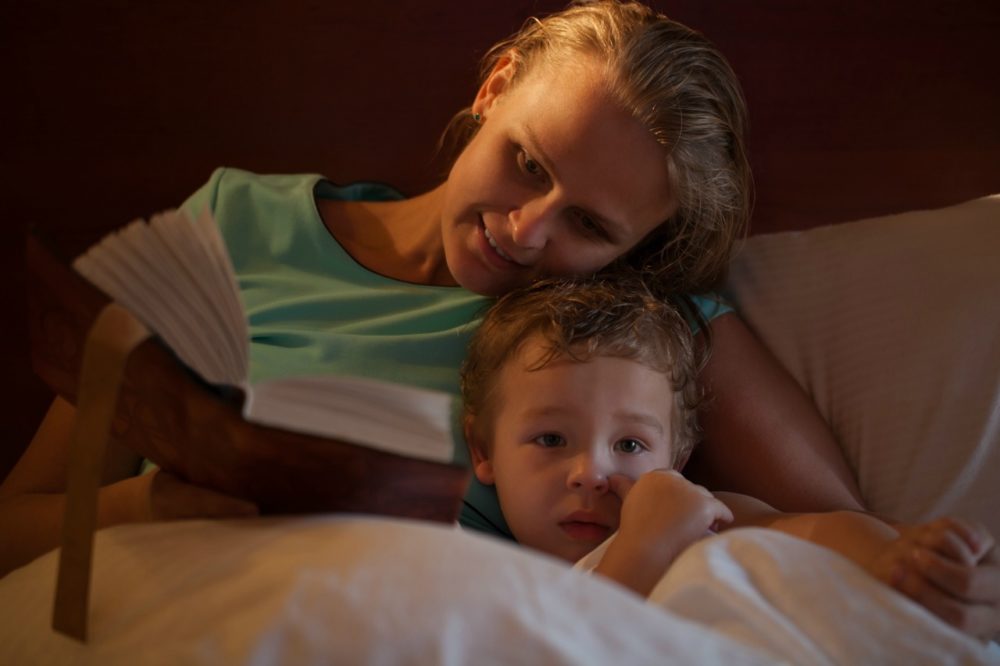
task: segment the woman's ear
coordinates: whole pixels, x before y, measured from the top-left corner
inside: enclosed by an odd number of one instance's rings
[[[512,55],[508,53],[500,57],[478,91],[472,107],[472,112],[485,118],[499,99],[511,86],[516,65]]]
[[[464,429],[466,441],[469,448],[473,471],[477,479],[485,485],[493,485],[495,481],[492,464],[488,457],[486,443],[475,434],[476,430],[474,426],[475,417],[467,414],[464,419]]]

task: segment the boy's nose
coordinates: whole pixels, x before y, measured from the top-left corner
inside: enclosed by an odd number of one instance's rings
[[[588,454],[582,454],[575,457],[567,481],[568,487],[572,490],[580,490],[603,494],[609,490],[608,479],[609,473],[605,466],[592,455]]]

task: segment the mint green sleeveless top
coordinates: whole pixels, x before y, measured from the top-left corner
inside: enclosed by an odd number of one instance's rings
[[[318,175],[260,175],[222,167],[183,204],[193,216],[208,206],[221,230],[233,263],[250,328],[251,381],[282,376],[336,374],[364,376],[445,391],[455,396],[455,462],[469,464],[459,422],[459,369],[471,336],[490,300],[459,287],[443,287],[407,283],[376,274],[356,262],[327,230],[317,209],[316,199],[385,201],[402,199],[402,195],[386,185],[367,183],[337,186]],[[459,519],[463,526],[511,538],[492,486],[484,486],[473,478]],[[717,298],[694,298],[707,321],[730,309]]]

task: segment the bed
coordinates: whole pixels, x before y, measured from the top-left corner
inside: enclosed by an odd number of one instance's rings
[[[728,291],[752,327],[813,396],[838,435],[872,509],[912,521],[949,512],[980,520],[1000,535],[1000,303],[1000,198],[1000,83],[999,8],[975,1],[792,3],[769,0],[753,4],[657,3],[670,14],[706,32],[727,52],[744,83],[751,110],[750,147],[758,184],[752,236],[734,263]],[[446,527],[354,516],[315,516],[227,523],[190,522],[119,527],[99,533],[88,645],[54,635],[48,627],[56,558],[49,554],[0,580],[0,661],[7,663],[289,663],[298,662],[449,663],[774,663],[971,663],[1000,661],[997,651],[963,638],[912,604],[879,588],[830,554],[767,532],[733,532],[688,550],[649,603],[541,556]],[[251,3],[32,3],[9,9],[0,43],[11,100],[4,168],[6,265],[18,267],[25,224],[44,221],[71,253],[114,226],[179,201],[221,163],[264,172],[321,171],[335,179],[381,179],[414,194],[433,182],[445,163],[432,159],[437,131],[474,89],[475,57],[529,14],[558,8],[562,2],[496,2],[472,12],[447,2],[311,3],[267,0]],[[50,398],[26,367],[26,331],[9,326],[2,331],[10,379],[3,387],[9,429],[0,474],[14,463]],[[6,311],[23,312],[23,277],[16,267],[1,293]],[[391,77],[396,87],[371,85]]]

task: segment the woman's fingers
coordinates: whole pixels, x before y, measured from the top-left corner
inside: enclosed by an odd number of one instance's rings
[[[257,506],[251,502],[188,483],[173,475],[160,470],[156,472],[151,484],[150,502],[153,519],[212,518],[239,517],[256,516],[259,512]]]
[[[972,567],[994,547],[994,540],[991,534],[980,524],[950,517],[938,519],[920,528],[914,539],[918,544]]]
[[[950,573],[945,573],[946,569],[939,566],[933,567],[937,579],[922,575],[923,565],[918,563],[917,570],[909,569],[894,581],[895,588],[947,623],[968,634],[985,639],[992,637],[1000,628],[1000,608],[992,603],[979,603],[956,597],[941,587],[936,581],[955,582]],[[938,564],[958,566],[943,560],[935,553],[929,554],[939,559]],[[961,582],[960,587],[968,584]],[[920,558],[914,558],[919,562]]]
[[[891,583],[895,588],[949,624],[964,632],[982,639],[989,639],[1000,633],[1000,569],[994,552],[989,553],[977,566],[965,566],[935,551],[918,546],[896,571]]]
[[[966,566],[950,560],[933,551],[926,549],[918,549],[913,555],[917,569],[922,576],[949,595],[961,601],[986,604],[1000,605],[1000,567],[993,556],[986,558],[977,566]]]

